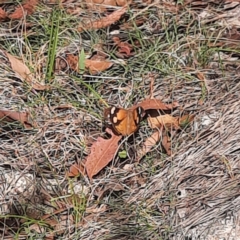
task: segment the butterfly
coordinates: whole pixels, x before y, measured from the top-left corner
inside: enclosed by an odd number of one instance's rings
[[[134,109],[127,109],[119,108],[114,106],[105,110],[104,115],[105,118],[111,126],[112,126],[116,133],[125,136],[131,135],[133,133],[138,129],[140,121],[141,121],[145,113],[143,108],[142,107],[138,107]]]

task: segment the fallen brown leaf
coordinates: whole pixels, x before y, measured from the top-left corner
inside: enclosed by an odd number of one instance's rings
[[[120,38],[118,37],[114,37],[112,38],[115,44],[116,45],[118,46],[118,50],[121,56],[122,54],[124,58],[125,57],[129,57],[135,54],[130,52],[133,50],[133,46],[127,42],[121,42]]]
[[[97,60],[86,59],[85,62],[85,66],[89,71],[92,74],[101,72],[109,68],[113,65],[113,63],[109,61]],[[79,72],[79,68],[78,65],[79,61],[79,57],[77,56],[72,55],[74,54],[69,54],[68,56],[67,54],[66,60],[68,64],[71,69],[77,72]]]
[[[123,45],[122,43],[118,50],[120,52],[118,53],[123,53],[124,56],[128,57],[134,55],[134,53],[131,53],[132,47],[131,45],[127,43],[123,43]]]
[[[78,31],[83,31],[85,29],[89,30],[90,29],[98,29],[103,28],[109,26],[119,20],[124,13],[126,12],[127,8],[127,6],[125,6],[121,8],[108,15],[107,17],[103,17],[103,18],[94,22],[90,22],[88,23],[84,26],[81,25],[78,27]]]
[[[143,144],[142,148],[138,151],[137,156],[137,161],[139,162],[143,156],[144,156],[151,150],[153,146],[155,146],[158,141],[160,140],[161,136],[161,132],[157,131],[155,132],[151,135],[151,136],[147,138]]]
[[[15,111],[5,110],[0,109],[0,121],[10,122],[14,121],[18,121],[19,122],[25,126],[25,128],[32,128],[32,123],[31,125],[30,120],[29,113],[25,112],[19,112]]]
[[[89,68],[89,72],[92,74],[96,74],[105,70],[109,68],[113,65],[113,63],[108,61],[103,61],[87,59],[85,61],[85,65],[88,70]]]
[[[69,177],[75,177],[79,175],[84,176],[85,174],[85,170],[83,165],[82,164],[78,164],[76,163],[70,166],[69,172],[67,172],[66,176]]]
[[[8,16],[11,19],[21,19],[24,15],[25,11],[27,15],[31,15],[35,10],[35,8],[38,2],[38,0],[26,0],[24,4],[21,6],[17,7],[13,13]]]
[[[90,179],[106,166],[113,158],[118,148],[118,143],[122,136],[118,136],[114,135],[112,131],[110,129],[106,129],[107,132],[111,135],[111,139],[103,139],[102,137],[98,137],[96,142],[92,144],[90,156],[87,157],[86,161],[85,166],[87,173],[87,174]]]
[[[159,131],[154,132],[151,136],[146,139],[141,149],[138,154],[137,160],[140,161],[143,156],[150,151],[152,147],[156,145],[156,143],[161,140],[160,139],[162,136],[162,141],[161,143],[167,154],[167,155],[171,155],[171,141],[168,137],[166,129],[167,130],[172,128],[175,129],[180,129],[179,122],[179,118],[172,117],[171,115],[165,114],[167,115],[162,115],[155,117],[148,117],[148,122],[150,127],[153,128],[157,128],[161,130]]]
[[[104,50],[101,48],[102,46],[101,47],[99,43],[97,47],[97,43],[94,47],[94,49],[96,52],[96,53],[92,55],[91,60],[105,61],[106,59],[107,57],[108,59],[108,54],[104,53]],[[96,49],[95,47],[96,45]]]
[[[78,69],[78,65],[79,57],[72,54],[68,54],[66,57],[66,60],[70,69],[72,69],[72,70],[77,72],[79,71]],[[61,69],[61,66],[60,67]]]
[[[172,115],[166,114],[165,115],[161,115],[156,117],[148,117],[148,123],[151,128],[162,128],[169,129],[174,128],[176,130],[180,129],[179,123],[179,119],[171,116]]]
[[[25,80],[30,83],[32,78],[32,74],[28,67],[24,64],[23,63],[23,62],[10,54],[6,52],[5,53],[7,56],[11,64],[12,69],[18,74],[19,74],[22,79]]]
[[[141,107],[145,110],[153,109],[158,110],[170,110],[179,106],[180,105],[176,102],[171,103],[173,104],[166,104],[161,101],[162,100],[154,99],[146,99],[144,100],[140,103],[132,107],[134,109],[140,106]]]
[[[35,89],[38,90],[44,90],[49,89],[49,86],[43,85],[39,84],[41,83],[34,82],[34,79],[32,74],[28,67],[20,60],[10,54],[5,51],[4,52],[8,59],[11,65],[12,70],[15,72],[22,81],[26,81],[31,86]]]

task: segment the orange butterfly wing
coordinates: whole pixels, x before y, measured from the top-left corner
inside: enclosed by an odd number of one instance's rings
[[[112,124],[113,122],[113,127],[116,131],[118,133],[124,136],[131,134],[129,132],[130,130],[128,125],[129,123],[129,112],[127,110],[120,108],[121,109],[116,109],[115,116],[114,114],[113,119]]]
[[[108,116],[107,116],[111,123],[114,129],[117,133],[122,135],[125,136],[130,135],[135,132],[138,128],[139,124],[140,121],[142,116],[143,110],[142,108],[137,108],[133,110],[128,110],[121,108],[112,107],[109,110]]]

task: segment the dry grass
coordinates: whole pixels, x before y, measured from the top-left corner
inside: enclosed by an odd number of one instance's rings
[[[122,63],[111,38],[112,28],[89,32],[77,33],[76,28],[79,20],[63,11],[61,15],[56,56],[64,58],[66,52],[79,53],[83,47],[86,54],[92,55],[99,46],[116,63],[112,68],[97,75],[86,74],[73,76],[70,72],[59,72],[47,83],[51,85],[51,91],[38,91],[30,90],[28,85],[20,81],[11,70],[7,61],[1,53],[0,78],[0,108],[30,112],[36,127],[31,130],[27,130],[17,123],[0,123],[0,233],[3,239],[48,239],[128,239],[218,239],[222,238],[237,239],[240,233],[239,227],[240,201],[240,149],[239,145],[240,133],[240,108],[239,43],[238,20],[240,4],[215,3],[199,5],[199,0],[185,5],[172,6],[162,2],[150,5],[135,3],[119,25],[121,39],[131,42],[138,41],[134,55]],[[156,74],[153,96],[166,102],[178,101],[181,106],[172,115],[196,114],[194,123],[175,135],[172,144],[173,156],[167,157],[163,151],[160,143],[137,165],[135,161],[136,151],[151,131],[144,122],[139,132],[132,141],[123,140],[119,151],[126,151],[128,155],[124,160],[117,155],[113,162],[96,176],[91,183],[85,176],[78,179],[68,179],[65,175],[71,165],[84,159],[89,152],[91,144],[99,135],[103,135],[102,115],[104,107],[100,102],[105,101],[111,105],[130,106],[149,96],[149,73]],[[0,41],[2,48],[10,53],[21,57],[34,73],[36,78],[41,82],[45,82],[50,27],[49,22],[52,5],[40,5],[35,13],[22,21],[13,21],[10,29],[7,22],[1,26]],[[82,7],[81,17],[85,19],[99,16]],[[64,6],[81,6],[79,1]]]

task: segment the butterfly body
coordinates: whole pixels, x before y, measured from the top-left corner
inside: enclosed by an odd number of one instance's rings
[[[138,107],[134,109],[126,109],[115,107],[114,106],[106,110],[105,116],[115,131],[115,132],[124,136],[126,136],[130,135],[136,131],[138,129],[140,121],[141,121],[144,114],[144,111],[142,107]]]

